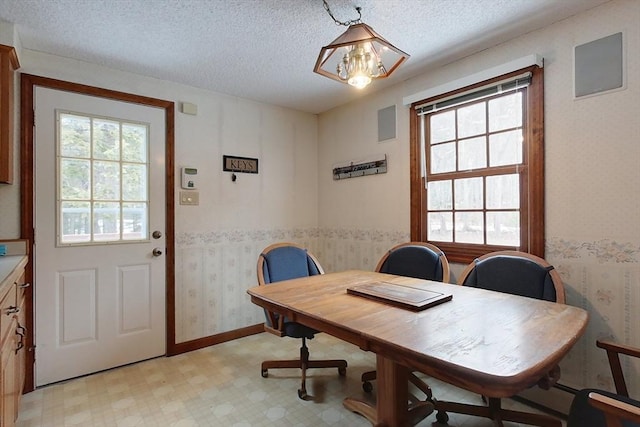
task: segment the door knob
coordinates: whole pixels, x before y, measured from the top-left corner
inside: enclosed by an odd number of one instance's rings
[[[158,257],[162,255],[162,250],[159,248],[154,248],[152,252],[152,254],[154,257]]]
[[[158,239],[162,237],[162,232],[158,230],[154,231],[153,230],[152,236],[154,239]]]

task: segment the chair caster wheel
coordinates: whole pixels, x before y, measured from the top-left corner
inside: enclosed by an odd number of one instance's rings
[[[340,376],[346,376],[346,368],[338,368],[338,372]]]
[[[306,401],[311,400],[311,396],[308,395],[305,390],[299,389],[298,392],[298,397],[301,399]]]
[[[363,392],[364,391],[367,393],[371,393],[373,389],[373,386],[371,382],[367,381],[366,381],[362,383]]]
[[[261,371],[261,375],[263,378],[267,378],[268,376],[268,370],[264,369],[262,370]]]
[[[447,413],[439,411],[436,415],[436,419],[439,423],[443,424],[447,424],[449,420],[449,417]]]

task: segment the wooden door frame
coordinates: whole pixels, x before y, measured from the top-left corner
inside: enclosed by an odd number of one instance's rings
[[[28,239],[31,244],[28,263],[26,267],[26,282],[33,284],[26,289],[26,326],[29,332],[26,344],[27,349],[26,374],[24,392],[34,391],[35,336],[34,289],[37,285],[34,281],[33,249],[34,241],[34,132],[34,90],[36,86],[80,94],[165,109],[165,172],[166,222],[165,226],[166,246],[165,252],[166,256],[166,355],[176,354],[175,331],[175,225],[174,188],[175,106],[174,102],[49,78],[26,74],[21,74],[20,141],[20,177],[21,239]]]

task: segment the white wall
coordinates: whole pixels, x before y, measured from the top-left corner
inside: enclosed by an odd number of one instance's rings
[[[408,108],[402,106],[401,98],[536,52],[545,58],[545,90],[546,258],[560,271],[566,286],[569,303],[584,307],[592,316],[586,334],[562,364],[564,384],[612,387],[605,352],[595,347],[596,338],[611,336],[622,342],[640,346],[640,169],[640,26],[640,2],[633,0],[616,0],[602,6],[421,75],[389,89],[320,115],[319,124],[319,224],[322,229],[320,247],[347,246],[331,266],[336,270],[351,268],[373,268],[385,248],[379,244],[380,236],[409,237],[410,225]],[[573,99],[573,47],[620,31],[624,33],[627,84],[624,90],[577,100]],[[383,175],[331,181],[330,164],[379,152],[389,153],[389,172]],[[377,143],[377,110],[393,104],[398,107],[398,139],[392,142]],[[627,365],[632,390],[640,393],[640,364]],[[453,271],[459,273],[462,266],[455,266]]]
[[[315,248],[317,236],[317,116],[281,108],[221,94],[23,49],[20,59],[22,72],[168,100],[176,102],[175,131],[176,198],[176,327],[177,343],[263,322],[264,313],[250,302],[245,289],[257,285],[255,269],[258,255],[263,248],[276,241],[294,240]],[[2,208],[2,237],[19,237],[19,184],[0,187],[0,201]],[[183,166],[198,167],[200,206],[179,206],[179,168]],[[223,154],[259,158],[259,175],[237,173],[237,182],[231,182],[231,173],[222,171]],[[198,114],[194,116],[181,114],[179,102],[189,102],[198,105]]]

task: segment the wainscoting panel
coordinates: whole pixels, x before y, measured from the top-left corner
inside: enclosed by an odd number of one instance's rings
[[[245,290],[257,285],[256,266],[260,252],[270,244],[285,241],[295,242],[305,246],[317,256],[318,229],[314,228],[305,229],[243,230],[179,233],[176,240],[176,342],[179,343],[230,331],[264,322],[264,313],[262,309],[251,303]]]
[[[586,333],[561,363],[562,375],[560,382],[573,388],[595,387],[613,390],[614,386],[605,351],[596,347],[596,340],[602,338],[610,339],[640,348],[640,245],[627,242],[621,242],[606,239],[592,242],[581,242],[559,239],[548,239],[546,247],[546,259],[556,267],[562,277],[566,291],[568,304],[584,308],[589,312],[590,318]],[[630,394],[634,396],[640,396],[640,361],[627,358],[621,358]]]

